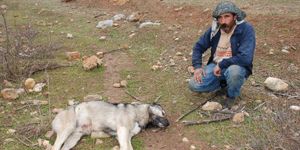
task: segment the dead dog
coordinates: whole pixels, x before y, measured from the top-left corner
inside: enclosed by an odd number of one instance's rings
[[[116,135],[120,146],[120,150],[133,150],[131,143],[131,138],[138,133],[149,124],[162,128],[169,126],[169,121],[165,117],[165,112],[160,105],[156,104],[139,104],[135,103],[129,104],[114,104],[102,101],[91,101],[89,102],[84,102],[74,106],[71,106],[67,109],[59,113],[54,119],[52,123],[52,129],[56,132],[57,136],[54,144],[51,150],[68,150],[74,147],[83,135],[88,135],[93,133],[97,133],[101,135],[101,137],[106,137],[110,135]]]

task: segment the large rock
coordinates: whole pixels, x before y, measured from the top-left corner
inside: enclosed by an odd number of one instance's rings
[[[6,88],[2,90],[1,89],[1,94],[4,99],[9,100],[14,100],[18,98],[19,96],[16,89],[12,88]]]
[[[209,102],[205,103],[202,107],[202,110],[209,111],[217,110],[221,110],[222,109],[222,105],[220,103],[216,102]]]
[[[30,78],[29,78],[25,80],[24,85],[27,90],[33,89],[35,85],[35,83],[36,83],[34,79]]]
[[[288,84],[283,81],[280,79],[272,77],[268,77],[264,82],[265,86],[269,89],[273,91],[287,91],[288,89]]]
[[[113,16],[112,20],[117,21],[127,18],[126,17],[124,14],[118,14],[114,16]]]
[[[102,59],[100,59],[96,56],[95,55],[88,57],[84,57],[83,60],[83,66],[84,70],[91,70],[97,67],[102,65],[103,64]]]
[[[78,51],[74,51],[72,52],[66,52],[66,57],[67,55],[68,60],[79,60],[80,58],[80,53]]]
[[[105,29],[105,28],[113,26],[113,20],[106,20],[98,22],[97,26],[95,27],[98,28]]]
[[[135,12],[133,13],[127,17],[127,20],[131,22],[136,22],[140,20],[142,16],[141,13],[137,12]]]

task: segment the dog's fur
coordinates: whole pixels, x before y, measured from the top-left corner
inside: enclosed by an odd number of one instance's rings
[[[142,128],[146,127],[150,123],[158,127],[165,127],[169,125],[168,121],[165,117],[165,113],[161,106],[157,104],[114,104],[101,101],[92,101],[88,102],[84,102],[74,106],[70,106],[68,109],[61,112],[56,116],[52,123],[52,128],[57,134],[56,140],[51,150],[68,150],[75,146],[80,139],[83,135],[88,135],[93,133],[97,133],[101,135],[101,137],[106,137],[110,135],[116,135],[120,146],[120,150],[133,150],[131,143],[131,138],[135,135],[140,132]]]

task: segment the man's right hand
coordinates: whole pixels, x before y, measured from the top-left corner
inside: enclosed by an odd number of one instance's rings
[[[202,83],[202,77],[206,75],[204,70],[201,68],[197,68],[196,70],[195,68],[194,74],[194,78],[196,82],[201,83]]]

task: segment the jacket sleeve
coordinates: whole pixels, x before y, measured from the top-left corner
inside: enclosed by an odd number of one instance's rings
[[[245,32],[242,33],[242,35],[239,48],[238,47],[237,53],[236,55],[231,57],[232,58],[224,59],[219,63],[219,67],[222,69],[229,67],[231,65],[235,64],[241,66],[250,66],[252,63],[255,49],[256,41],[255,36],[255,32],[252,26],[251,25],[247,25]]]
[[[210,41],[211,28],[207,30],[199,39],[196,43],[193,48],[192,60],[192,64],[195,69],[203,67],[202,66],[202,55],[210,46],[211,48],[211,39]]]

